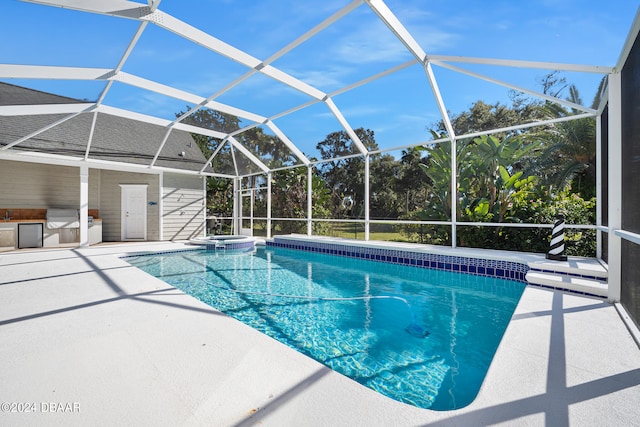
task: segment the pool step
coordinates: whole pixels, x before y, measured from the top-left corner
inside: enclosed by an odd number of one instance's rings
[[[530,269],[526,276],[527,282],[536,285],[550,287],[556,289],[602,297],[607,297],[608,293],[607,274],[607,269],[594,259],[586,259],[578,258],[576,259],[570,259],[566,262],[550,261],[538,261],[529,263]]]

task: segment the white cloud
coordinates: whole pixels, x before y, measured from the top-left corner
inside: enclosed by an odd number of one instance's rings
[[[363,104],[350,107],[342,108],[338,104],[338,108],[349,123],[351,119],[359,117],[368,117],[374,115],[383,115],[387,113],[387,109],[383,108],[383,107],[370,104]],[[336,118],[331,111],[327,109],[327,111],[313,114],[314,117],[319,118]]]
[[[444,29],[447,25],[448,21],[438,17],[433,13],[424,9],[424,5],[421,1],[417,7],[404,6],[394,12],[399,19],[426,53],[437,53],[447,49],[457,42],[458,35]]]
[[[315,68],[309,68],[305,67],[300,69],[287,68],[285,71],[300,80],[310,85],[326,92],[330,92],[341,87],[345,86],[345,79],[353,73],[355,67],[350,67],[334,64],[327,64],[326,68],[321,69]]]
[[[139,94],[133,98],[130,97],[125,101],[130,103],[128,108],[146,114],[167,119],[173,119],[178,110],[184,110],[184,103],[180,104],[180,102],[164,96],[151,92],[145,92],[141,95]]]
[[[182,81],[180,85],[187,91],[191,93],[197,94],[206,98],[219,90],[231,82],[232,80],[228,74],[223,74],[216,72],[208,72],[197,76],[197,78],[191,78],[187,81]]]
[[[386,28],[380,21],[375,22],[368,22],[358,28],[354,28],[353,32],[337,39],[333,49],[330,49],[337,55],[335,59],[342,62],[353,64],[360,64],[384,62],[391,63],[397,63],[408,59],[410,55],[402,44],[391,31]]]
[[[331,38],[329,43],[316,53],[316,64],[324,66],[328,64],[340,64],[344,66],[365,65],[377,63],[384,64],[397,64],[412,58],[412,54],[389,28],[368,8],[355,10],[351,15],[346,18],[351,25],[339,26],[341,33],[337,33]],[[396,12],[398,18],[425,51],[440,51],[454,43],[457,37],[452,33],[443,30],[431,13],[412,8],[405,7]],[[355,72],[355,67],[350,69]]]
[[[193,49],[181,49],[161,50],[153,48],[138,48],[133,51],[135,56],[141,58],[145,61],[149,61],[165,63],[182,62],[192,57],[193,53]]]
[[[362,104],[342,109],[342,113],[344,114],[346,118],[353,117],[367,117],[373,115],[387,114],[388,109],[382,106],[373,104]]]

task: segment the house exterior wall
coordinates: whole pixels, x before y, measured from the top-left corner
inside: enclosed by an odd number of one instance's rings
[[[79,208],[80,200],[80,183],[79,168],[74,167],[42,164],[4,160],[0,160],[0,208],[12,209]],[[99,170],[89,170],[89,209],[99,209]]]
[[[163,240],[182,240],[202,236],[204,232],[204,213],[206,196],[203,186],[203,178],[198,176],[184,175],[165,173],[163,177]]]
[[[158,198],[160,193],[159,187],[160,183],[159,175],[153,174],[144,174],[105,170],[100,170],[100,215],[103,220],[103,241],[121,241],[121,184],[147,184],[147,240],[160,240],[159,202]]]
[[[164,173],[162,180],[164,187],[160,190],[161,179],[159,174],[147,174],[94,169],[89,169],[89,209],[98,209],[102,224],[102,241],[121,241],[121,184],[147,184],[147,240],[183,240],[204,235],[204,208],[206,196],[203,186],[203,178],[198,176]],[[36,209],[59,208],[79,208],[80,200],[80,171],[78,167],[0,160],[0,209]],[[160,209],[162,205],[163,234],[161,232]]]

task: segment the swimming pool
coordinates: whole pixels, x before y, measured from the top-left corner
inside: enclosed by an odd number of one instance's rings
[[[269,247],[250,252],[225,253],[202,250],[127,258],[128,262],[225,313],[249,325],[368,387],[396,400],[422,408],[449,410],[466,406],[476,397],[497,347],[525,286],[517,281],[336,256],[282,248]]]

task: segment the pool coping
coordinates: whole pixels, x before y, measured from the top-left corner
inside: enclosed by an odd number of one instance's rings
[[[442,412],[423,410],[396,402],[334,372],[290,348],[214,310],[204,304],[129,265],[119,256],[188,248],[178,243],[143,243],[86,248],[2,253],[0,259],[3,274],[0,280],[0,331],[0,377],[8,401],[81,401],[82,412],[71,414],[0,414],[0,423],[37,425],[83,425],[99,423],[149,425],[377,425],[542,425],[631,424],[640,417],[640,352],[613,305],[602,300],[527,286],[502,340],[476,400],[464,409]]]
[[[277,247],[314,252],[352,258],[431,269],[473,274],[472,275],[509,279],[524,283],[528,265],[522,262],[517,262],[500,259],[491,259],[430,252],[416,249],[402,249],[381,245],[360,245],[354,242],[330,240],[324,241],[313,240],[309,241],[294,237],[277,237],[267,243],[267,247]]]
[[[471,274],[481,276],[512,280],[534,286],[599,298],[603,296],[560,286],[529,283],[525,277],[528,271],[551,272],[539,266],[548,262],[543,254],[467,248],[455,248],[431,245],[406,244],[393,242],[373,241],[360,241],[322,236],[309,236],[293,234],[285,236],[278,236],[266,242],[268,247],[277,247],[314,252],[402,265]],[[602,277],[594,274],[564,272],[563,274],[584,279],[602,281]],[[582,257],[572,257],[573,262],[590,263],[601,265],[594,260]]]

